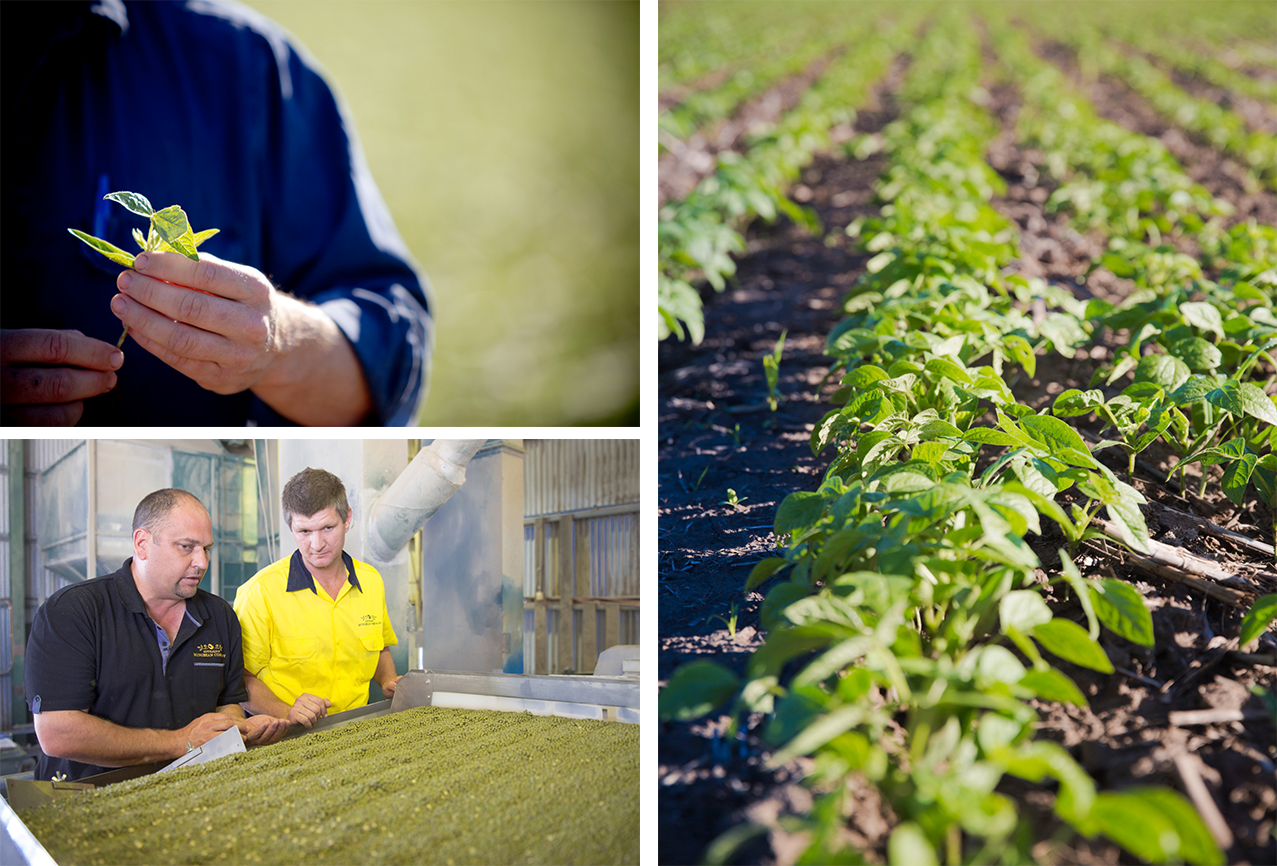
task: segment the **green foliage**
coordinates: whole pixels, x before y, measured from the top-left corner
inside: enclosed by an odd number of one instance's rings
[[[1057,786],[1055,813],[1079,834],[1106,836],[1148,862],[1221,863],[1224,857],[1189,801],[1169,790],[1144,787],[1103,793],[1063,747],[1033,738],[1032,698],[1086,706],[1086,694],[1065,670],[1115,671],[1100,640],[1101,628],[1142,647],[1154,646],[1153,620],[1140,592],[1119,580],[1085,578],[1064,549],[1058,576],[1078,597],[1086,623],[1056,617],[1041,595],[1038,557],[1024,540],[1053,520],[1072,547],[1098,533],[1092,524],[1103,511],[1109,532],[1134,551],[1150,549],[1142,497],[1131,481],[1138,455],[1160,440],[1181,456],[1176,468],[1222,466],[1221,489],[1240,506],[1255,492],[1277,508],[1277,402],[1270,396],[1277,343],[1277,233],[1252,222],[1222,228],[1229,206],[1192,181],[1160,142],[1103,120],[1063,74],[1032,51],[1024,31],[991,14],[987,22],[998,76],[1023,96],[1015,133],[1054,188],[1046,207],[1108,237],[1097,265],[1136,284],[1122,303],[1076,301],[1067,290],[1009,272],[1019,254],[1016,225],[990,205],[1004,183],[984,157],[1000,126],[987,112],[980,40],[960,14],[937,10],[931,28],[911,49],[909,69],[896,94],[900,115],[877,137],[886,165],[876,187],[881,211],[845,227],[867,259],[826,342],[840,384],[809,440],[814,453],[833,452],[820,488],[792,492],[779,504],[773,528],[783,550],[757,564],[745,582],[746,592],[767,588],[760,615],[767,637],[741,680],[703,671],[727,711],[769,713],[764,735],[775,748],[772,764],[807,755],[813,783],[831,790],[798,825],[811,841],[804,862],[859,862],[861,854],[840,846],[840,779],[853,772],[874,784],[899,821],[888,842],[888,862],[1029,862],[1031,832],[1014,804],[995,790],[1003,774]],[[1107,330],[1126,340],[1087,389],[1068,389],[1041,413],[1019,403],[1012,389],[1023,375],[1036,376],[1038,352],[1056,351],[1069,358]],[[1277,617],[1277,606],[1266,596],[1243,620],[1242,637],[1252,640]],[[1093,415],[1110,438],[1091,445],[1068,420]],[[1099,460],[1109,448],[1127,456],[1125,481]],[[1192,238],[1204,252],[1201,260],[1179,253],[1178,238]],[[1045,316],[1026,313],[1034,302],[1046,306]]]
[[[137,229],[132,230],[134,239],[142,251],[158,250],[176,252],[195,261],[200,261],[196,249],[203,241],[218,233],[219,229],[207,229],[196,234],[192,231],[185,212],[179,205],[173,205],[156,212],[146,197],[134,192],[121,191],[108,194],[103,198],[117,202],[133,213],[147,217],[151,223],[146,237]],[[125,267],[133,268],[134,257],[106,241],[68,227],[71,234],[112,261]],[[117,342],[117,348],[122,345],[128,333],[127,326]]]
[[[765,377],[768,387],[768,404],[771,411],[775,412],[781,399],[779,388],[779,369],[785,338],[787,331],[782,332],[772,353],[764,356],[763,361]]]

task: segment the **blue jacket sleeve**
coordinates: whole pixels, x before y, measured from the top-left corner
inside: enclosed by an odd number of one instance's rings
[[[276,68],[267,92],[269,118],[265,145],[264,187],[267,218],[262,249],[267,275],[284,291],[317,304],[333,319],[354,348],[372,395],[374,414],[368,422],[383,425],[413,425],[424,398],[433,343],[428,284],[415,265],[368,169],[354,129],[338,99],[305,51],[290,43],[273,42]],[[259,424],[279,424],[284,420],[258,400],[252,414]]]

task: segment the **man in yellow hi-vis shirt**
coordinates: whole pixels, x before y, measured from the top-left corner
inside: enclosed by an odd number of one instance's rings
[[[242,626],[245,682],[250,698],[241,705],[251,713],[271,715],[310,728],[331,709],[336,713],[367,704],[370,680],[378,684],[387,698],[393,696],[398,679],[388,647],[398,643],[387,612],[383,580],[375,569],[344,552],[344,539],[351,526],[352,515],[341,479],[327,471],[308,468],[294,476],[284,487],[282,498],[283,513],[299,549],[294,554],[263,569],[239,588],[233,606]]]

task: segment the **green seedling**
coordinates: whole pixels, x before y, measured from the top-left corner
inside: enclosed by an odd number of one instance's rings
[[[737,628],[739,609],[739,605],[737,601],[733,601],[730,606],[728,617],[717,615],[711,616],[710,620],[718,620],[722,622],[727,629],[730,637],[734,639],[737,632]]]
[[[779,387],[779,365],[781,358],[787,330],[783,330],[772,353],[764,356],[763,361],[764,371],[768,387],[768,404],[771,412],[776,412],[781,398]]]
[[[132,234],[141,251],[166,251],[179,253],[194,261],[199,261],[197,247],[220,230],[215,228],[194,233],[185,212],[179,205],[173,205],[156,211],[146,197],[133,192],[121,191],[108,194],[103,198],[117,202],[133,213],[147,217],[151,222],[146,236],[135,227]],[[134,256],[106,241],[73,228],[67,228],[70,233],[113,262],[129,268],[134,266]],[[117,349],[121,346],[128,333],[127,326],[117,342]]]
[[[734,508],[739,508],[743,502],[747,501],[747,497],[739,497],[736,491],[731,488],[727,488],[727,498],[719,504],[730,506]]]

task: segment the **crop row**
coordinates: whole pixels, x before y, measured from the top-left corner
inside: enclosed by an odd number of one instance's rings
[[[658,241],[661,272],[658,284],[661,338],[675,333],[681,340],[686,332],[697,343],[704,334],[700,298],[691,281],[698,274],[720,292],[736,269],[730,253],[744,251],[744,240],[740,232],[748,221],[758,217],[771,221],[781,212],[797,223],[818,231],[819,222],[811,211],[796,204],[787,195],[788,188],[815,152],[830,147],[830,130],[855,118],[855,107],[867,102],[872,85],[883,75],[915,21],[912,17],[908,23],[899,23],[865,43],[861,50],[845,52],[831,62],[819,80],[775,126],[752,137],[744,154],[729,151],[719,155],[717,169],[682,200],[662,207]]]
[[[1103,833],[1143,860],[1219,863],[1224,856],[1189,802],[1171,790],[1147,787],[1103,793],[1064,748],[1033,738],[1032,698],[1086,705],[1083,691],[1042,653],[1107,674],[1114,668],[1097,640],[1102,627],[1137,644],[1152,645],[1152,621],[1139,593],[1122,581],[1085,579],[1070,558],[1077,545],[1102,531],[1139,551],[1148,545],[1139,492],[1095,457],[1106,446],[1134,455],[1161,438],[1177,450],[1179,465],[1225,463],[1224,490],[1239,502],[1250,483],[1275,507],[1277,405],[1264,391],[1263,364],[1273,367],[1271,237],[1250,224],[1224,232],[1217,219],[1226,209],[1188,179],[1160,145],[1103,123],[1005,29],[992,37],[1025,100],[1017,135],[1044,154],[1042,168],[1056,186],[1048,206],[1068,210],[1079,225],[1113,227],[1103,265],[1137,281],[1140,290],[1122,304],[1076,301],[1068,291],[1003,270],[1018,254],[1015,226],[990,204],[1004,184],[982,158],[999,127],[983,106],[979,40],[959,16],[938,19],[917,51],[899,95],[902,117],[882,131],[888,166],[877,187],[882,215],[847,227],[873,257],[844,302],[845,319],[830,334],[827,350],[843,374],[835,405],[812,434],[812,449],[838,448],[819,490],[790,494],[777,511],[774,532],[787,541],[784,554],[759,562],[746,583],[747,593],[786,572],[767,592],[759,615],[768,637],[741,679],[710,661],[677,670],[660,699],[665,717],[692,718],[722,705],[770,715],[763,737],[777,747],[773,764],[809,754],[823,795],[806,821],[808,862],[861,862],[841,841],[853,774],[873,784],[898,818],[886,851],[892,863],[1029,861],[1033,836],[1013,800],[996,790],[1004,776],[1057,784],[1057,817],[1087,837]],[[1007,380],[1035,370],[1041,351],[1071,354],[1106,328],[1133,336],[1092,390],[1064,392],[1041,414],[1017,401]],[[1069,543],[1050,582],[1069,586],[1085,611],[1087,627],[1052,614],[1034,574],[1043,564],[1024,538],[1043,533],[1042,517],[1056,523]],[[1239,263],[1220,263],[1211,282],[1173,244],[1186,234],[1223,256],[1238,247]],[[1121,437],[1091,446],[1064,420],[1093,412]],[[1266,597],[1243,619],[1241,641],[1250,641],[1269,624],[1277,598]],[[1037,321],[1023,311],[1036,298],[1050,310]],[[1134,380],[1116,395],[1110,386],[1128,376]]]

